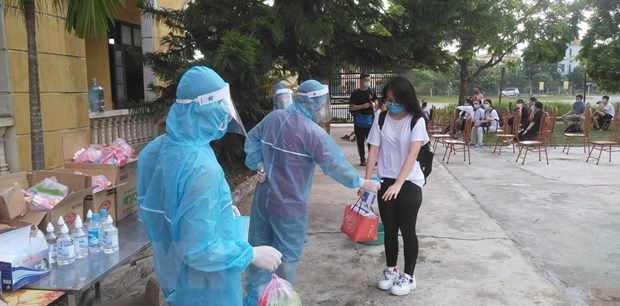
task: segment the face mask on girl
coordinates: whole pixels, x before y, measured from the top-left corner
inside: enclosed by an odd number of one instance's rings
[[[478,108],[479,110],[480,106],[479,104],[475,104],[474,103],[473,108],[477,110]]]
[[[364,88],[368,89],[370,86],[370,82],[364,82],[363,84]]]
[[[398,104],[396,104],[392,102],[387,102],[386,104],[389,110],[393,113],[399,113],[403,111],[404,109],[404,105]]]
[[[488,104],[483,104],[483,108],[486,110],[491,106]]]
[[[523,104],[517,104],[517,108],[520,109],[522,109],[523,108]]]

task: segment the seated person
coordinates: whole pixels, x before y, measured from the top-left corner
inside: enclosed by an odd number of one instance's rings
[[[544,112],[543,109],[543,105],[541,101],[536,101],[532,106],[530,110],[530,114],[533,114],[533,118],[525,129],[519,133],[519,140],[521,141],[536,140],[538,136],[538,132],[540,131],[542,118]]]
[[[474,147],[477,148],[481,148],[482,146],[482,137],[477,138],[479,137],[478,136],[476,128],[480,126],[476,124],[485,118],[485,112],[483,108],[481,108],[479,101],[474,101],[473,104],[474,114],[472,118],[472,123],[474,126],[472,129],[472,134],[471,136],[469,145]],[[480,144],[476,143],[476,139],[480,139]]]
[[[574,122],[578,122],[583,129],[583,125],[585,118],[584,113],[586,109],[586,105],[583,101],[583,95],[577,95],[575,100],[572,106],[571,110],[570,110],[562,116],[562,120],[567,128],[569,126]]]
[[[465,126],[464,123],[466,119],[468,116],[473,118],[474,114],[474,109],[471,105],[472,103],[472,99],[468,98],[464,103],[463,105],[457,106],[456,105],[456,109],[460,110],[455,122],[455,131],[458,131],[455,135],[457,138],[460,137],[461,132],[463,131]]]
[[[477,120],[474,124],[472,131],[471,140],[472,144],[475,139],[475,148],[483,148],[483,134],[490,132],[497,132],[499,125],[499,115],[496,109],[492,108],[492,101],[489,99],[484,99],[482,104],[484,111],[484,115],[483,119]]]
[[[514,114],[517,110],[521,110],[521,120],[519,130],[523,130],[528,125],[529,121],[528,108],[524,106],[524,102],[523,99],[518,99],[516,102],[516,106],[515,110],[511,116],[508,120],[508,123],[509,129],[505,131],[512,134],[513,128]]]
[[[613,105],[609,101],[609,96],[603,96],[601,101],[596,103],[600,106],[593,112],[592,119],[594,126],[594,130],[600,130],[603,126],[604,121],[613,119],[615,112]]]

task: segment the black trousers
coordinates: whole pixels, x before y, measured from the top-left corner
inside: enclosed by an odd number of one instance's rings
[[[364,145],[369,134],[371,129],[370,127],[362,127],[354,126],[354,130],[356,138],[358,150],[358,153],[361,161],[365,161],[365,150]],[[368,150],[370,150],[370,146],[368,143]]]
[[[399,229],[402,235],[404,248],[404,272],[413,276],[415,267],[417,261],[419,246],[416,230],[417,215],[423,199],[422,190],[420,186],[408,181],[404,183],[396,199],[385,201],[381,199],[386,190],[395,183],[395,179],[383,178],[381,189],[378,194],[379,209],[384,229],[384,244],[386,256],[386,263],[388,267],[393,267],[397,265],[399,247],[398,238]]]

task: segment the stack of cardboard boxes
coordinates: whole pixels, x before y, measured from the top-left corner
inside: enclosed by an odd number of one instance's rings
[[[65,157],[65,168],[46,171],[38,171],[28,174],[23,172],[0,176],[0,235],[0,249],[9,247],[7,241],[15,241],[15,237],[21,235],[22,241],[27,241],[26,232],[30,234],[29,225],[38,226],[43,232],[48,222],[55,223],[59,216],[63,217],[68,227],[72,227],[78,215],[84,220],[88,209],[97,212],[104,207],[116,222],[128,217],[137,211],[137,173],[137,159],[133,159],[122,165],[77,163],[72,162],[73,154],[78,150],[89,145],[85,134],[71,134],[63,138],[63,153]],[[0,251],[0,262],[2,290],[16,290],[47,275],[49,271],[50,266],[40,262],[49,262],[47,255],[47,249],[41,251],[40,247],[31,249],[28,253],[17,256],[9,256],[7,252]],[[69,186],[70,194],[61,201],[50,211],[29,211],[21,188],[26,189],[45,178],[55,176],[59,183]],[[91,176],[103,175],[112,183],[108,189],[94,192],[97,186],[93,186]],[[37,267],[46,269],[33,273],[28,266],[37,263]]]

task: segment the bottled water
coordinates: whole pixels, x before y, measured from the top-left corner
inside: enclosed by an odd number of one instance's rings
[[[113,225],[113,221],[112,216],[108,215],[105,222],[103,229],[103,253],[111,253],[118,252],[119,250],[118,233],[118,229]]]
[[[106,223],[107,217],[108,215],[107,210],[102,208],[99,212],[99,231],[100,247],[102,251],[104,247],[103,242],[103,229]]]
[[[66,265],[74,263],[75,259],[75,247],[72,239],[69,235],[69,230],[65,223],[61,229],[61,234],[59,238],[58,236],[57,243],[58,256],[57,260],[59,265]]]
[[[92,219],[89,225],[88,232],[88,238],[89,252],[92,253],[97,253],[101,251],[100,237],[99,220],[99,216],[96,212],[92,214]]]
[[[97,84],[94,77],[91,84],[89,87],[88,95],[89,107],[90,112],[101,112],[105,111],[104,91],[102,87]]]
[[[91,210],[89,209],[86,215],[86,219],[83,223],[83,229],[86,231],[88,231],[91,219],[92,219],[92,214],[93,214]]]
[[[74,244],[75,252],[75,258],[83,258],[88,256],[89,247],[88,244],[88,237],[87,233],[83,229],[82,221],[78,214],[75,223],[75,225],[71,232],[71,236],[73,240]]]
[[[46,229],[46,233],[45,237],[48,244],[49,250],[49,263],[51,264],[56,262],[57,260],[57,238],[55,234],[54,233],[54,228],[51,222],[49,222]]]
[[[55,228],[54,235],[55,233],[56,237],[60,237],[61,233],[61,229],[64,224],[65,226],[65,222],[62,216],[59,216],[58,220],[57,221],[57,226]]]
[[[362,203],[367,205],[370,206],[375,202],[377,197],[377,193],[372,191],[364,190],[364,192],[362,195],[361,199]],[[372,180],[374,180],[380,183],[381,182],[379,178],[375,177],[373,177]]]

